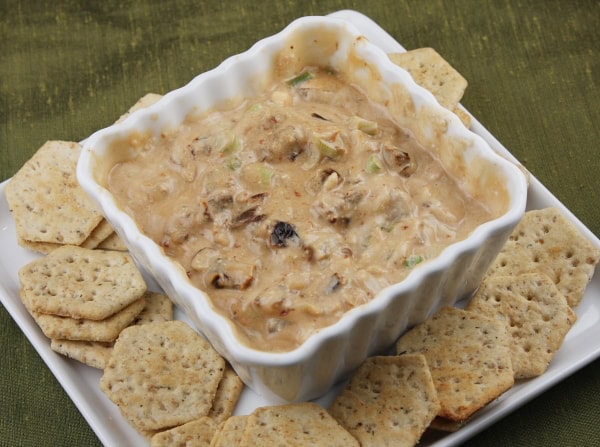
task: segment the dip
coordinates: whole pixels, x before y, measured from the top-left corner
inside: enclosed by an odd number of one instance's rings
[[[436,257],[446,246],[466,238],[477,226],[496,217],[485,205],[465,192],[445,170],[436,155],[425,149],[409,131],[400,127],[385,108],[370,101],[363,92],[330,70],[307,67],[292,78],[278,79],[261,95],[241,100],[232,107],[189,118],[181,126],[157,136],[131,138],[133,158],[115,164],[107,182],[120,207],[133,217],[141,231],[162,247],[166,255],[179,262],[194,285],[207,293],[216,308],[235,323],[241,340],[255,349],[277,352],[293,350],[316,331],[337,321],[344,313],[371,300],[380,290],[403,279],[418,265]]]

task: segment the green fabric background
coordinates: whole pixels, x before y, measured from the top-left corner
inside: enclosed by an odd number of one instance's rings
[[[217,65],[225,57],[246,50],[254,41],[275,33],[296,17],[353,8],[371,17],[407,48],[433,46],[471,82],[462,103],[543,183],[596,234],[600,235],[600,11],[599,0],[577,1],[474,0],[444,1],[391,0],[366,2],[333,0],[281,1],[92,1],[4,0],[0,4],[0,181],[9,178],[46,139],[79,140],[112,122],[146,92],[164,93],[187,82],[195,75]],[[98,446],[97,438],[6,311],[0,307],[0,446]],[[475,446],[600,446],[600,360],[595,361],[466,443]]]

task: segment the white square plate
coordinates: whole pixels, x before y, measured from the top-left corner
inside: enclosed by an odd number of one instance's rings
[[[115,405],[100,391],[99,383],[102,372],[56,354],[50,348],[50,343],[27,312],[19,298],[18,269],[39,256],[20,247],[16,240],[15,226],[5,196],[6,181],[0,184],[0,269],[0,300],[61,384],[104,445],[143,445],[147,443],[124,419]],[[600,275],[595,275],[587,290],[581,305],[577,308],[578,320],[567,336],[562,347],[545,374],[537,378],[519,382],[515,386],[475,415],[466,425],[456,432],[426,438],[418,445],[439,447],[456,445],[463,442],[501,418],[600,356]],[[354,11],[337,11],[330,16],[350,21],[372,42],[388,53],[405,51],[403,47],[368,17]],[[528,194],[527,209],[535,209],[553,206],[560,208],[584,233],[599,248],[600,240],[590,231],[532,175]],[[272,403],[245,388],[234,414],[247,414],[257,407]],[[519,162],[473,117],[471,129],[485,139],[494,150],[514,162]],[[327,408],[340,389],[339,385],[317,401]],[[176,310],[176,318],[186,320],[182,312]]]

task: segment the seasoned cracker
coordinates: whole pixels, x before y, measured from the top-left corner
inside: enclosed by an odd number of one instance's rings
[[[44,334],[50,339],[105,342],[111,342],[117,339],[121,331],[132,323],[145,306],[145,302],[142,297],[121,310],[103,320],[74,319],[73,318],[35,312],[30,312]],[[24,304],[27,298],[22,298]]]
[[[112,343],[81,341],[51,339],[51,349],[60,354],[95,368],[100,369],[104,369],[112,352]]]
[[[323,408],[316,403],[306,402],[300,403],[256,408],[248,419],[246,428],[240,446],[252,446],[271,447],[284,445],[289,446],[295,446],[326,445],[332,447],[337,446],[342,447],[359,446],[358,441],[354,438]]]
[[[87,249],[75,246],[62,246],[43,258],[37,259],[20,269],[19,276],[22,287],[22,294],[26,295],[34,312],[46,313],[80,319],[102,320],[116,313],[141,297],[146,290],[146,285],[142,276],[130,256],[126,253]]]
[[[220,425],[216,433],[211,442],[210,447],[232,447],[241,445],[242,439],[249,415],[240,415],[238,416],[232,416],[220,424]]]
[[[92,232],[89,237],[80,244],[81,247],[93,249],[93,248],[97,248],[99,244],[103,241],[112,233],[115,233],[111,225],[107,220],[103,219],[96,227]]]
[[[600,249],[592,244],[579,230],[576,226],[565,217],[559,209],[551,207],[539,210],[528,211],[514,230],[507,242],[489,270],[488,275],[515,275],[534,272],[544,273],[555,283],[558,289],[565,297],[571,307],[576,307],[581,302],[587,286],[593,275],[596,265],[600,258]]]
[[[230,365],[227,364],[220,382],[210,411],[208,415],[218,422],[222,422],[231,416],[236,406],[244,386],[242,381]]]
[[[19,235],[17,235],[18,244],[22,247],[38,253],[47,254],[64,245],[63,244],[59,244],[47,242],[34,242],[25,240]]]
[[[424,355],[431,372],[441,406],[439,416],[458,421],[465,419],[510,388],[514,383],[514,375],[509,347],[510,340],[505,325],[500,321],[476,313],[450,307],[446,307],[406,333],[397,342],[396,349],[398,354],[419,353]]]
[[[209,447],[212,439],[217,429],[217,424],[211,417],[204,417],[156,434],[151,439],[151,447],[184,447],[188,446],[199,447]]]
[[[119,123],[126,119],[129,115],[138,110],[149,106],[155,103],[162,98],[162,95],[153,93],[148,93],[142,97],[132,106],[130,108],[127,112],[120,116],[120,118],[115,123]]]
[[[517,379],[536,377],[544,373],[552,359],[562,344],[565,336],[577,319],[575,312],[570,308],[565,298],[558,290],[550,278],[543,274],[534,273],[514,276],[496,276],[487,278],[469,304],[468,310],[499,319],[505,323],[512,338],[510,346],[513,370]]]
[[[450,110],[454,110],[460,101],[468,84],[465,78],[456,70],[438,53],[432,48],[420,48],[401,53],[389,54],[390,59],[396,64],[403,68],[411,74],[416,83],[432,92],[441,105]]]
[[[440,405],[431,375],[424,356],[420,354],[409,354],[397,356],[373,357],[367,359],[358,369],[342,392],[333,403],[329,411],[360,443],[362,447],[388,445],[392,441],[394,446],[412,446],[416,444],[430,423],[440,411]]]
[[[109,250],[122,251],[127,251],[128,249],[126,245],[122,240],[117,233],[113,231],[108,237],[99,244],[97,248]]]
[[[18,237],[26,241],[46,243],[79,245],[90,235],[103,218],[102,214],[80,186],[76,178],[76,167],[81,149],[79,143],[62,141],[48,141],[29,159],[10,181],[6,189],[6,197],[15,220]]]
[[[181,321],[170,321],[166,322],[131,326],[123,330],[115,343],[111,357],[100,382],[101,389],[120,409],[126,418],[137,428],[144,431],[160,430],[184,424],[207,415],[210,410],[225,367],[225,362],[206,340],[185,323]]]
[[[148,323],[169,321],[173,320],[174,311],[172,302],[167,295],[160,293],[148,291],[144,295],[145,305],[141,312],[137,316],[134,321],[134,324],[144,324]]]

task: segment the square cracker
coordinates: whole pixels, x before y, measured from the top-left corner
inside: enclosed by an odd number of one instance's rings
[[[60,354],[95,368],[100,369],[104,369],[112,352],[113,343],[65,340],[60,340],[52,339],[50,347],[54,351]]]
[[[76,167],[81,148],[78,143],[62,141],[48,141],[27,161],[11,180],[6,189],[7,200],[14,216],[18,236],[25,241],[79,245],[90,235],[103,218],[99,210],[80,186],[76,178]]]
[[[218,425],[211,417],[203,417],[202,418],[192,421],[165,431],[160,432],[152,436],[150,445],[153,447],[175,447],[180,446],[209,447],[216,431],[217,431]]]
[[[430,91],[436,98],[441,105],[450,110],[454,110],[463,96],[468,83],[464,77],[456,70],[438,53],[432,48],[426,47],[412,50],[402,53],[394,53],[388,55],[393,62],[406,70],[412,76],[416,83]]]
[[[137,428],[145,432],[170,428],[208,415],[226,364],[223,359],[207,341],[184,322],[180,320],[131,326],[122,331],[114,346],[112,354],[100,382],[101,389],[120,409],[125,417]]]
[[[440,405],[431,375],[424,356],[420,354],[409,354],[397,356],[370,357],[356,371],[347,385],[333,403],[329,411],[360,443],[362,447],[386,445],[392,440],[394,446],[412,446],[416,444],[426,429],[439,412]]]
[[[475,313],[451,307],[447,307],[404,334],[397,342],[396,349],[398,354],[419,353],[424,355],[431,372],[441,406],[439,416],[458,421],[466,419],[475,412],[513,386],[514,378],[509,347],[509,335],[503,322]]]
[[[531,378],[544,373],[555,354],[561,346],[565,336],[577,319],[575,312],[570,308],[565,298],[546,275],[534,273],[514,276],[494,276],[486,279],[469,304],[467,310],[501,320],[505,323],[512,338],[510,345],[512,364],[516,379]]]
[[[34,312],[46,313],[80,319],[102,320],[124,308],[141,297],[146,290],[146,285],[142,276],[129,254],[118,252],[86,249],[76,246],[64,246],[55,250],[45,257],[35,260],[20,269],[19,276],[22,287],[22,294],[25,294]]]
[[[210,447],[229,447],[242,445],[241,444],[242,439],[249,415],[240,415],[236,416],[232,416],[220,424],[216,433],[211,442]]]
[[[576,307],[581,301],[588,285],[594,273],[595,267],[600,258],[600,249],[584,236],[575,225],[566,218],[559,209],[551,207],[539,210],[528,211],[513,231],[507,242],[490,268],[488,275],[515,275],[534,272],[544,273],[554,282],[558,289],[565,297],[571,307]]]
[[[331,447],[344,447],[359,446],[358,441],[354,438],[323,408],[316,403],[305,402],[300,403],[256,408],[248,419],[245,431],[240,446],[259,446],[264,447],[283,446],[296,446],[325,445]]]
[[[224,421],[231,416],[236,406],[244,386],[242,381],[230,365],[227,363],[220,382],[210,411],[208,415],[218,422]]]
[[[105,342],[111,342],[116,340],[122,330],[130,324],[142,310],[145,304],[144,299],[138,299],[121,310],[103,320],[76,319],[72,318],[30,311],[34,319],[46,337],[53,339],[86,341]],[[29,305],[27,296],[22,296],[22,300],[29,310]]]

